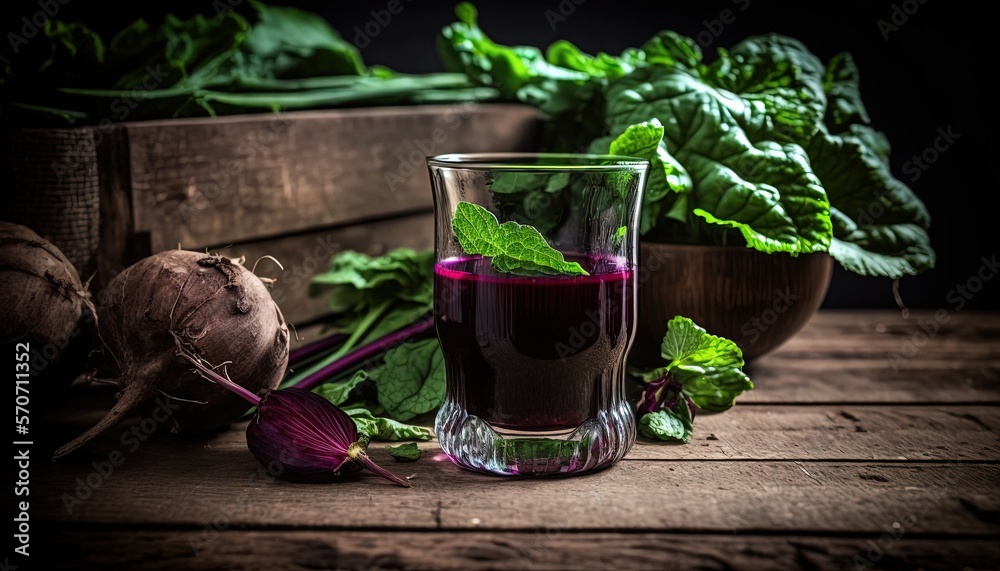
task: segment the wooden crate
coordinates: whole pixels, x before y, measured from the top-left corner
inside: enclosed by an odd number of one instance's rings
[[[537,112],[525,106],[472,104],[375,108],[123,123],[106,127],[12,131],[5,134],[8,186],[11,198],[3,217],[29,226],[61,247],[86,277],[96,273],[95,288],[100,288],[122,269],[145,255],[170,248],[207,249],[247,258],[250,265],[265,254],[279,259],[286,269],[259,265],[258,274],[278,278],[274,294],[290,322],[302,322],[323,313],[324,302],[306,298],[307,277],[324,267],[332,254],[346,248],[378,254],[398,246],[432,247],[432,201],[424,156],[448,152],[525,151],[535,148],[539,124]]]

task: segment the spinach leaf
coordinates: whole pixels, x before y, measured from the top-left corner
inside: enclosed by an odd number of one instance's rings
[[[378,401],[384,407],[389,416],[401,421],[405,421],[435,409],[444,401],[446,386],[443,355],[437,339],[432,338],[414,342],[405,343],[396,348],[387,351],[384,358],[385,364],[369,375],[374,379],[378,394]]]
[[[654,118],[648,121],[627,127],[623,133],[613,138],[598,139],[591,148],[591,152],[639,157],[650,161],[650,169],[643,197],[640,232],[645,233],[659,221],[661,214],[677,219],[684,223],[687,219],[687,197],[677,195],[691,190],[692,184],[690,177],[684,168],[669,152],[663,140],[665,129],[658,119]]]
[[[687,205],[693,213],[709,223],[738,229],[751,247],[767,253],[786,252],[794,254],[828,250],[831,236],[829,205],[824,189],[810,167],[805,151],[795,143],[781,144],[766,139],[755,143],[742,127],[756,107],[753,103],[708,85],[687,72],[662,66],[651,66],[639,69],[613,84],[608,92],[608,115],[614,134],[654,116],[671,129],[665,130],[664,141],[667,153],[683,166],[693,182]]]
[[[412,442],[410,442],[394,446],[385,446],[385,451],[397,461],[402,462],[412,462],[418,460],[421,454],[421,452],[416,443]]]
[[[638,421],[639,432],[643,436],[660,440],[686,443],[690,442],[693,432],[693,421],[690,414],[690,408],[683,402],[672,408],[665,408],[649,413],[644,414]]]
[[[349,380],[343,381],[336,381],[323,384],[312,391],[317,393],[336,405],[341,405],[348,401],[351,393],[356,387],[369,379],[368,375],[365,371],[361,370],[356,372]]]
[[[867,144],[866,140],[878,140],[874,134],[861,137],[848,134],[841,136],[824,133],[814,138],[808,149],[813,166],[836,207],[831,210],[834,237],[829,250],[830,254],[847,269],[859,274],[898,278],[908,274],[914,275],[935,265],[935,255],[929,244],[927,229],[931,220],[925,207],[908,186],[892,176],[885,158],[878,149]],[[854,132],[860,132],[859,126],[855,125]]]
[[[372,412],[364,408],[347,408],[343,411],[350,416],[357,426],[358,430],[372,440],[400,441],[405,440],[420,440],[425,441],[433,438],[430,430],[420,426],[410,425],[388,418],[374,416]]]

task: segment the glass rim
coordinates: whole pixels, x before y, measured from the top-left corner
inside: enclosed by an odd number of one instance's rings
[[[506,153],[452,153],[426,157],[427,166],[466,170],[551,171],[615,171],[630,170],[643,171],[648,170],[650,163],[647,159],[622,155],[578,153],[555,153],[510,152]]]

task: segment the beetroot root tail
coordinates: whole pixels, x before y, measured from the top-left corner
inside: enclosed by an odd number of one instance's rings
[[[136,410],[146,399],[137,383],[126,384],[121,397],[106,415],[94,426],[75,439],[57,449],[51,460],[55,460],[71,453],[92,440],[104,434],[118,425],[126,417]]]

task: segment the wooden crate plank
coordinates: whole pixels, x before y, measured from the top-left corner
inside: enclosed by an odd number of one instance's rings
[[[655,533],[565,533],[551,528],[524,533],[444,532],[419,533],[403,532],[242,531],[226,529],[203,537],[200,531],[94,530],[58,532],[52,539],[51,569],[78,569],[83,565],[90,568],[156,571],[238,569],[245,571],[271,571],[313,569],[365,570],[374,569],[435,569],[460,571],[532,569],[536,570],[675,569],[782,570],[798,568],[835,570],[864,568],[885,569],[994,569],[1000,561],[1000,541],[931,538],[907,536],[882,538],[881,534],[852,538],[826,538],[795,535],[783,536],[729,536]]]
[[[325,270],[332,255],[344,250],[355,250],[372,255],[380,255],[401,246],[420,250],[433,249],[433,215],[428,213],[388,220],[237,245],[212,251],[232,257],[245,256],[247,267],[252,267],[255,261],[268,254],[280,261],[285,270],[280,270],[268,261],[262,260],[258,266],[258,275],[277,279],[270,292],[289,323],[296,324],[329,313],[325,296],[313,297],[308,296],[308,284],[312,276]]]
[[[125,126],[129,142],[131,179],[136,232],[147,232],[152,252],[175,247],[178,242],[189,248],[218,245],[339,224],[364,218],[430,209],[432,202],[424,156],[438,153],[531,150],[539,123],[537,112],[527,106],[459,104],[400,108],[358,109],[132,123]]]
[[[559,526],[576,529],[661,529],[739,532],[794,529],[812,532],[876,532],[909,512],[915,514],[914,533],[1000,533],[1000,523],[987,515],[1000,507],[996,486],[1000,473],[998,464],[907,464],[745,461],[704,461],[692,462],[626,461],[595,475],[566,479],[507,479],[463,472],[440,453],[428,455],[414,464],[395,464],[379,447],[372,450],[373,458],[403,475],[413,475],[413,489],[399,488],[368,474],[327,486],[285,483],[263,473],[244,445],[228,436],[205,443],[158,440],[139,445],[131,452],[115,439],[110,445],[120,450],[126,460],[107,477],[88,476],[108,454],[81,457],[43,468],[34,513],[41,519],[81,523],[202,525],[223,516],[235,525],[272,526],[321,526],[333,528],[462,528],[517,529]],[[353,501],[365,501],[364,509],[333,509]],[[669,510],[662,501],[650,501],[650,494],[669,495]],[[71,500],[89,492],[89,497],[76,503]]]

